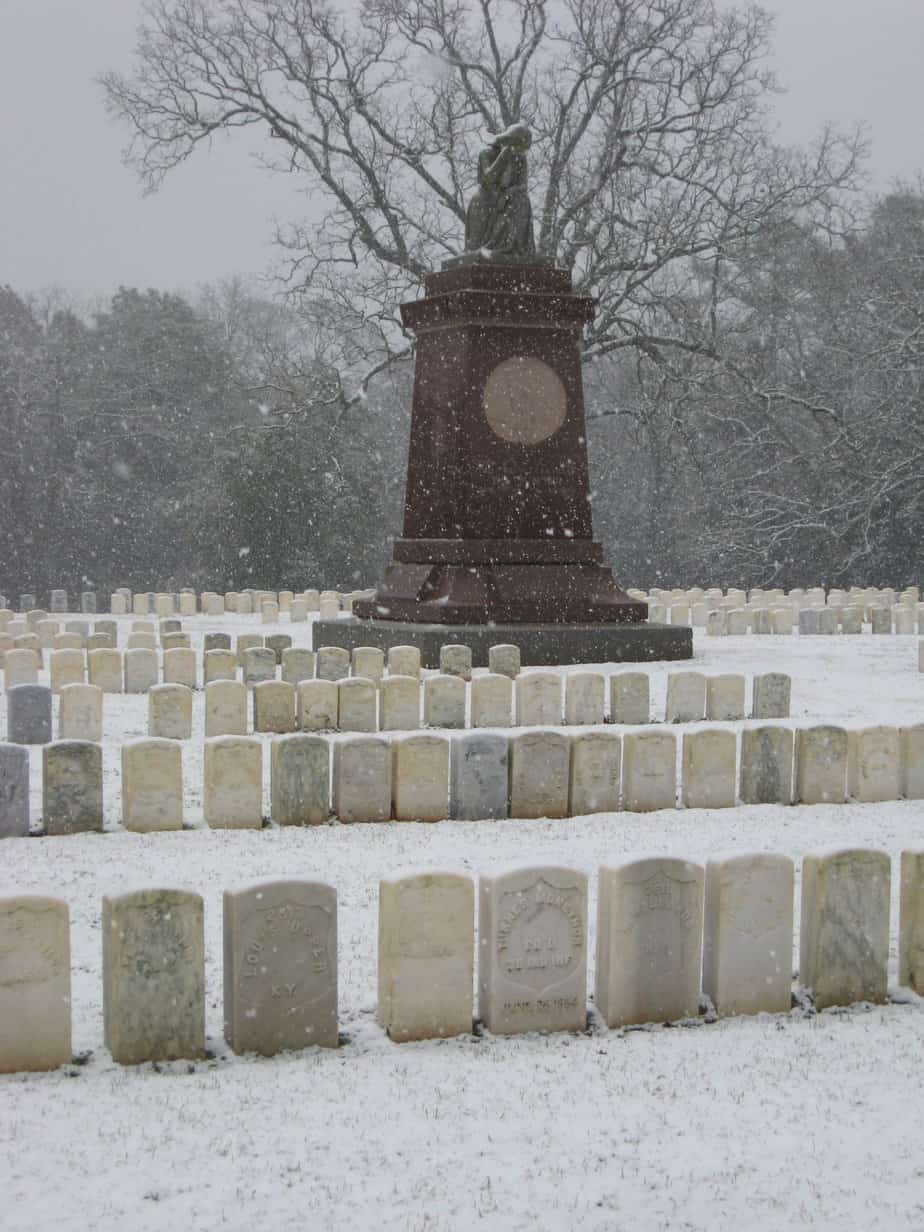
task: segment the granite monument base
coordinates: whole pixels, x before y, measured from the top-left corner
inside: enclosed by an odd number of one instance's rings
[[[457,642],[471,647],[474,666],[487,667],[489,647],[507,642],[520,647],[522,666],[591,664],[617,662],[648,662],[691,659],[693,651],[692,628],[649,623],[575,624],[526,624],[498,623],[479,625],[450,625],[352,618],[333,620],[319,620],[312,625],[313,647],[336,646],[350,650],[359,646],[373,646],[385,650],[394,645],[412,645],[420,650],[422,667],[438,669],[440,646]]]

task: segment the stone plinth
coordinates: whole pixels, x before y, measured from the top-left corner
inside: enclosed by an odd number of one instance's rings
[[[424,298],[402,306],[403,323],[417,335],[417,358],[403,532],[375,598],[354,605],[357,617],[453,626],[492,622],[565,624],[642,622],[648,608],[619,589],[593,540],[580,355],[580,333],[595,311],[592,299],[573,292],[568,271],[537,265],[461,264],[426,277]]]

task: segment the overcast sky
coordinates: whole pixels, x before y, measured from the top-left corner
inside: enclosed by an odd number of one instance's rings
[[[297,217],[306,205],[288,178],[271,176],[252,164],[255,135],[220,141],[171,174],[158,194],[143,198],[138,182],[119,160],[128,133],[107,118],[94,76],[106,68],[129,69],[141,0],[0,0],[0,282],[25,292],[56,284],[82,294],[113,291],[118,284],[181,290],[234,273],[261,273],[271,263],[273,218]],[[911,178],[924,168],[924,71],[924,0],[769,0],[765,6],[778,13],[776,71],[789,92],[777,104],[782,140],[807,142],[826,120],[842,125],[866,122],[871,140],[874,186],[885,189],[895,177]]]

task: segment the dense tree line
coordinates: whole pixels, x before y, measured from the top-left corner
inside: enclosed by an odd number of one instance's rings
[[[924,572],[924,385],[924,192],[903,187],[874,202],[863,221],[843,235],[796,223],[767,233],[700,269],[701,295],[687,297],[680,308],[692,337],[717,336],[718,363],[694,351],[681,360],[653,353],[632,364],[591,374],[595,418],[590,437],[598,468],[603,526],[630,576],[735,584],[876,583],[917,581]]]
[[[177,295],[122,288],[105,307],[87,315],[0,289],[0,422],[4,444],[0,481],[0,590],[10,598],[27,591],[133,588],[283,586],[307,585],[310,579],[347,588],[374,572],[383,553],[382,532],[400,498],[401,449],[407,438],[403,406],[383,383],[377,407],[317,415],[289,427],[283,409],[301,384],[323,389],[326,372],[290,312],[252,296],[232,282],[192,303]]]
[[[28,590],[173,586],[220,587],[372,584],[388,555],[388,538],[399,532],[411,389],[409,364],[400,365],[372,381],[368,397],[343,397],[343,377],[317,319],[261,297],[233,279],[194,300],[125,288],[92,314],[0,289],[0,424],[4,445],[0,481],[0,589],[9,596]],[[924,191],[909,186],[875,201],[861,223],[839,235],[806,221],[767,231],[695,266],[689,287],[670,301],[670,330],[690,346],[589,358],[585,369],[595,524],[620,579],[628,583],[802,584],[920,581],[924,563]]]

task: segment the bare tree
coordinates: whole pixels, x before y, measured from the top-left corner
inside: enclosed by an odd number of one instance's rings
[[[521,120],[535,132],[531,161],[539,252],[572,271],[578,288],[599,298],[598,313],[584,340],[588,357],[634,347],[655,358],[676,348],[717,357],[707,321],[672,320],[670,307],[691,279],[691,258],[715,259],[772,223],[837,210],[841,191],[853,183],[861,150],[860,138],[823,131],[810,152],[775,145],[767,107],[775,83],[764,67],[773,21],[760,7],[729,11],[710,0],[349,0],[339,7],[324,0],[147,0],[133,75],[110,72],[101,77],[110,110],[133,129],[126,157],[150,191],[199,146],[223,131],[257,125],[267,136],[266,167],[303,176],[315,218],[281,227],[289,287],[336,329],[344,398],[353,398],[375,373],[411,350],[397,318],[397,303],[412,296],[423,275],[460,247],[465,207],[485,134]]]

